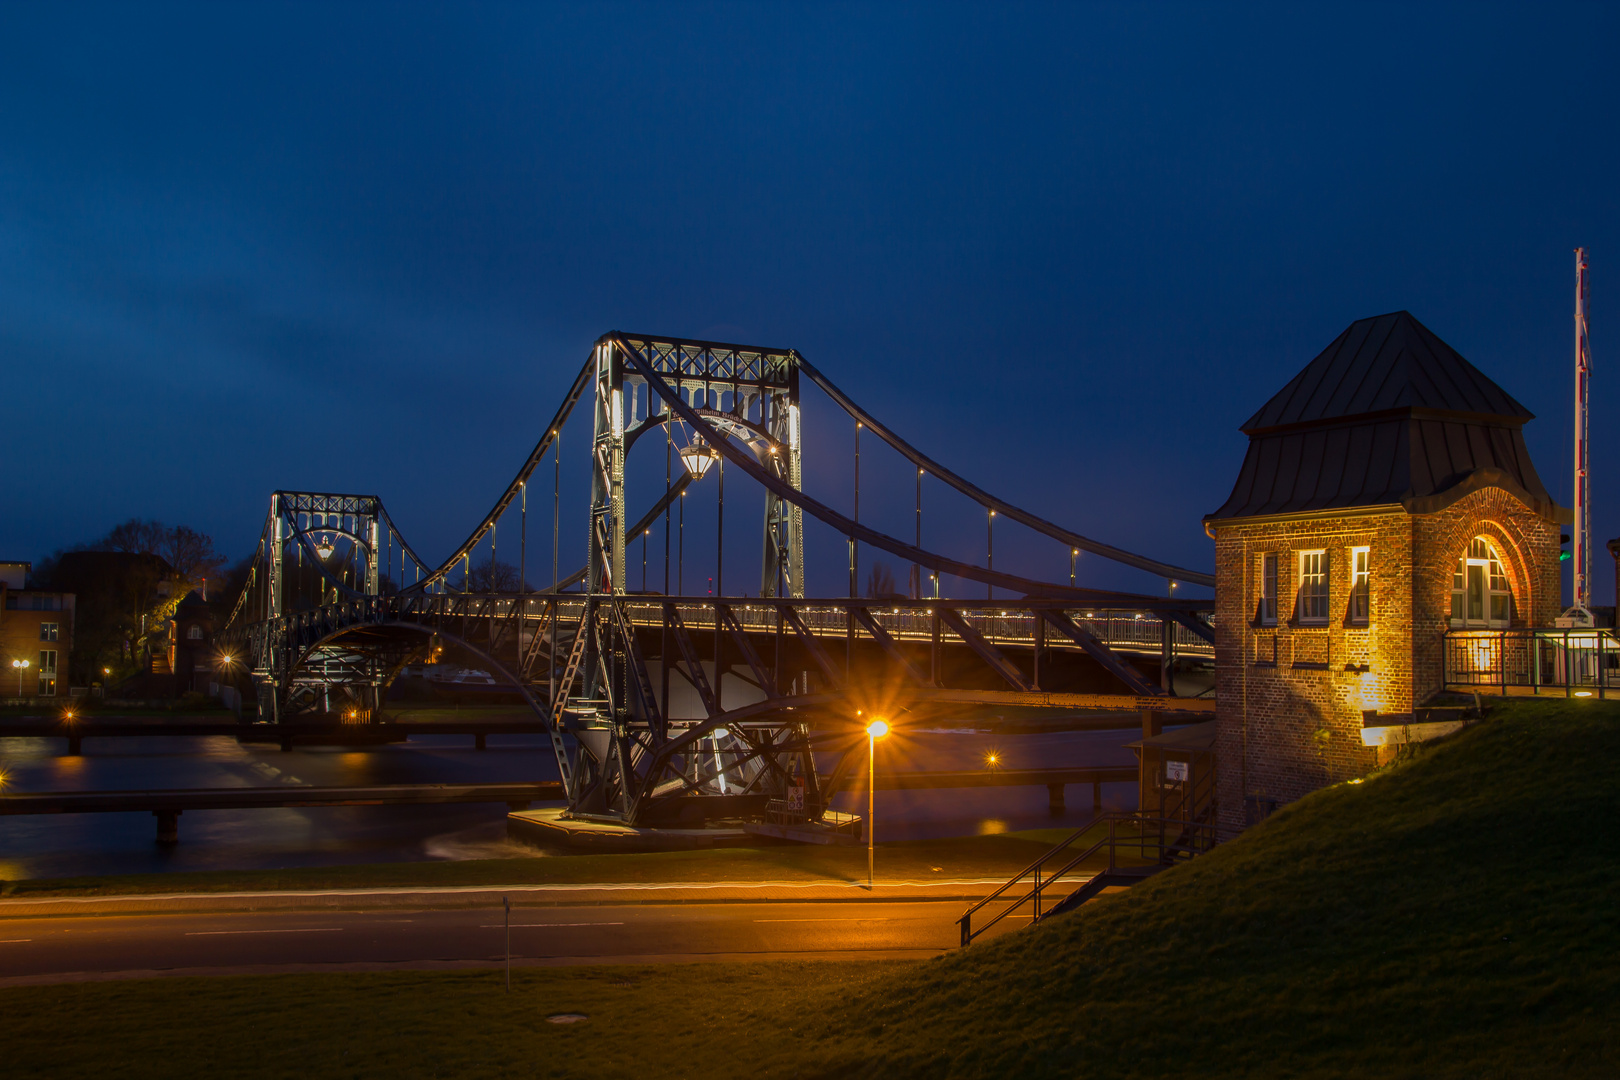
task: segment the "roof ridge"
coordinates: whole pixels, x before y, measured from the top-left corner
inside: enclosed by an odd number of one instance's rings
[[[1531,412],[1408,311],[1404,309],[1353,321],[1241,426],[1245,432],[1382,412],[1403,406],[1495,417],[1522,422],[1535,418]]]

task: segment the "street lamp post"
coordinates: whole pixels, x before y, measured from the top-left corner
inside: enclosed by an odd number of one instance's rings
[[[875,741],[889,733],[889,726],[883,719],[875,719],[865,728],[869,738],[869,778],[868,789],[869,801],[867,823],[868,845],[868,889],[873,889],[875,858]]]
[[[25,671],[30,665],[29,660],[13,660],[11,666],[18,671],[18,697],[23,698],[23,680]]]

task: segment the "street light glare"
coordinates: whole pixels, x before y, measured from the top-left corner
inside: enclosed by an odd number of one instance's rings
[[[866,731],[869,736],[875,739],[884,737],[889,733],[890,728],[887,722],[881,719],[875,719],[867,726]]]

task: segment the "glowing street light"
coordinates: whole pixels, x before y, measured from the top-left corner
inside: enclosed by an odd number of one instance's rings
[[[869,891],[873,886],[875,855],[875,741],[887,735],[890,730],[888,723],[880,718],[875,718],[865,729],[869,739],[869,781],[868,788],[869,802],[867,823],[868,841],[868,883]]]
[[[29,660],[12,660],[11,666],[18,671],[18,696],[20,699],[23,695],[22,683],[25,671],[30,665]]]

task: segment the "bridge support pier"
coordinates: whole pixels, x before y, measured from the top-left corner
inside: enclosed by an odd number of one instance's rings
[[[68,748],[67,752],[68,756],[82,756],[82,735],[71,734],[67,736],[68,742]]]
[[[486,741],[487,735],[483,732],[475,733],[475,748],[481,751],[486,749]]]
[[[160,845],[170,846],[178,843],[178,821],[181,811],[177,810],[154,810],[153,814],[157,821],[156,842]]]
[[[1055,814],[1061,813],[1065,808],[1065,784],[1047,784],[1049,799],[1049,811]]]
[[[1102,809],[1101,785],[1100,781],[1094,781],[1092,785],[1093,789],[1093,811],[1099,813]]]

